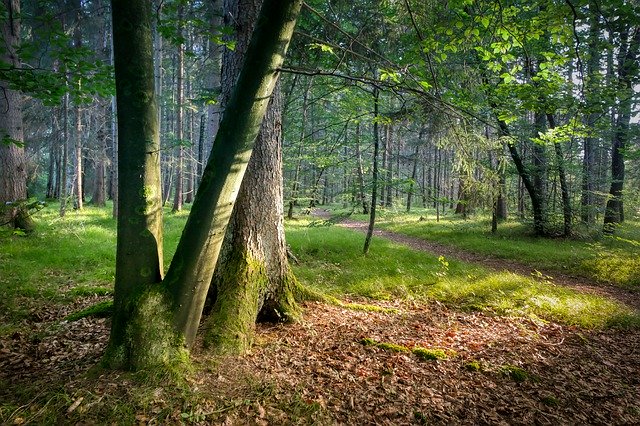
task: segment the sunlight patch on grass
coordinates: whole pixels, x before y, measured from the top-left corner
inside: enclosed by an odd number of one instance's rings
[[[511,315],[540,317],[589,328],[618,327],[640,327],[640,316],[631,309],[615,301],[598,296],[585,294],[544,281],[540,281],[508,272],[495,272],[448,259],[448,267],[443,269],[443,263],[436,256],[412,250],[406,247],[375,237],[368,256],[361,254],[364,235],[337,227],[307,227],[302,223],[288,223],[287,225],[287,239],[301,264],[294,266],[295,274],[304,284],[337,297],[354,295],[377,299],[403,298],[408,299],[437,300],[460,308],[490,311],[502,315]]]
[[[560,238],[550,239],[533,237],[530,225],[515,221],[508,221],[499,224],[496,234],[490,233],[490,221],[488,217],[472,217],[466,220],[456,216],[443,216],[438,223],[430,210],[419,209],[412,213],[382,209],[378,216],[378,227],[403,234],[458,247],[465,250],[534,265],[538,268],[570,273],[629,288],[640,288],[640,262],[636,261],[640,253],[640,222],[628,221],[616,229],[616,235],[611,237],[595,232],[585,238],[567,239]],[[354,219],[365,220],[364,215],[353,215]]]

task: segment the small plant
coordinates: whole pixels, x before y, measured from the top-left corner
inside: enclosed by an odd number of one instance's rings
[[[482,371],[482,367],[480,363],[480,362],[473,360],[474,361],[465,362],[464,367],[467,371],[474,372],[478,372]]]
[[[420,359],[424,361],[431,360],[442,360],[447,359],[447,355],[444,350],[440,349],[429,349],[421,347],[414,347],[411,352]]]
[[[423,361],[430,360],[442,360],[447,359],[447,353],[442,349],[430,349],[417,346],[412,349],[405,346],[392,343],[380,342],[370,338],[363,338],[359,342],[366,346],[374,346],[379,348],[396,352],[409,353],[413,353],[418,358]]]
[[[555,407],[559,405],[559,401],[558,400],[555,396],[551,395],[550,395],[543,397],[541,400],[544,405],[551,407]]]
[[[503,365],[500,370],[502,374],[508,377],[517,383],[521,383],[527,380],[533,379],[533,376],[525,370],[519,367],[511,365]]]
[[[427,425],[428,423],[428,418],[423,413],[416,411],[414,411],[414,418],[417,423],[421,425]]]
[[[443,257],[442,255],[438,257],[438,262],[440,263],[441,267],[440,266],[440,271],[436,272],[435,275],[441,277],[447,276],[447,275],[449,271],[449,263],[444,256]]]

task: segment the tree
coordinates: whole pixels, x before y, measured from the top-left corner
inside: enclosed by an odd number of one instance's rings
[[[14,89],[7,81],[0,80],[0,91],[2,95],[0,99],[0,207],[0,224],[10,223],[13,227],[28,230],[32,229],[33,225],[25,205],[21,205],[27,198],[27,178],[26,161],[23,142],[22,94]],[[17,54],[20,43],[20,2],[16,0],[4,0],[2,13],[6,15],[1,26],[2,36],[2,46],[0,46],[0,67],[6,69],[12,68],[17,69],[21,66]]]
[[[146,0],[112,0],[114,52],[118,125],[118,199],[116,270],[114,304],[114,311],[107,357],[109,363],[114,366],[135,369],[156,361],[157,353],[148,351],[161,336],[147,334],[147,308],[140,305],[146,291],[153,286],[158,286],[163,276],[163,260],[162,198],[160,180],[160,153],[159,128],[154,76],[152,33],[151,3]]]
[[[118,117],[139,124],[135,130],[149,133],[133,134],[129,141],[125,133],[130,130],[127,123],[119,124],[119,169],[134,166],[140,178],[126,182],[127,192],[134,199],[127,199],[121,191],[119,198],[124,232],[118,235],[119,257],[125,255],[125,249],[139,242],[148,242],[147,253],[136,253],[136,258],[146,257],[151,266],[140,268],[136,260],[117,262],[116,295],[114,306],[114,323],[105,361],[112,366],[135,369],[156,365],[167,365],[183,359],[183,348],[193,346],[205,300],[230,217],[261,123],[278,76],[277,70],[282,64],[301,6],[301,0],[264,0],[262,7],[236,86],[229,101],[183,233],[165,279],[161,281],[161,251],[161,229],[155,226],[161,210],[157,128],[157,116],[153,74],[150,2],[143,0],[130,1],[112,0],[116,65],[117,93],[125,99],[118,99]],[[134,225],[139,227],[136,235],[126,231]],[[144,181],[145,172],[149,180]]]
[[[293,293],[296,282],[288,263],[283,221],[282,150],[281,144],[282,132],[281,93],[276,85],[263,121],[231,216],[224,243],[214,274],[211,293],[215,295],[215,300],[205,342],[220,352],[242,352],[251,346],[255,321],[258,317],[274,321],[290,321],[297,317],[297,308]],[[249,44],[251,34],[256,23],[260,1],[254,0],[234,0],[225,2],[225,17],[236,17],[233,22],[236,30],[235,50],[225,50],[223,58],[222,91],[221,105],[224,110],[230,96]]]

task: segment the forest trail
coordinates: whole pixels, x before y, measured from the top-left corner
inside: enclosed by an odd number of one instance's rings
[[[614,299],[640,312],[640,293],[584,277],[574,276],[557,271],[551,271],[538,269],[526,264],[511,260],[494,257],[468,251],[455,247],[442,244],[381,229],[374,228],[374,235],[409,247],[415,250],[431,253],[436,256],[443,256],[447,258],[474,264],[498,271],[507,271],[527,277],[543,276],[554,284],[572,288],[581,292],[593,294]],[[368,223],[346,218],[340,220],[337,224],[342,227],[355,230],[363,233],[367,233]],[[326,219],[330,217],[330,212],[321,209],[317,209],[312,212],[314,216]]]

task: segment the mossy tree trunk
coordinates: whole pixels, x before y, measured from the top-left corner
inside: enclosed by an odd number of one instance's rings
[[[0,224],[9,224],[13,227],[28,230],[33,229],[33,224],[21,201],[25,201],[27,197],[27,174],[26,159],[23,144],[22,94],[10,88],[7,82],[0,81],[0,91],[2,95],[0,99]],[[15,0],[4,0],[4,8],[7,14],[7,19],[2,22],[1,28],[2,46],[0,60],[4,63],[17,68],[20,64],[16,50],[19,46],[20,40],[20,2]]]
[[[228,102],[206,167],[187,222],[165,280],[172,296],[175,327],[189,347],[193,344],[216,263],[223,243],[224,237],[243,178],[272,93],[278,78],[277,70],[282,64],[302,4],[302,0],[264,0],[237,83]],[[238,317],[242,312],[234,312]]]
[[[272,321],[289,321],[297,317],[297,308],[293,295],[295,280],[287,260],[283,218],[282,151],[281,145],[282,125],[280,91],[276,85],[261,126],[231,217],[212,282],[212,291],[215,295],[215,301],[210,318],[205,342],[215,351],[226,353],[242,353],[251,346],[255,322],[258,317]],[[250,36],[257,19],[260,0],[226,0],[224,16],[235,17],[236,41],[234,52],[227,50],[223,56],[222,105],[224,109],[232,91],[250,40]]]
[[[167,313],[167,305],[161,292],[162,268],[162,243],[163,239],[159,152],[160,147],[157,102],[155,94],[151,21],[151,2],[144,0],[112,0],[118,128],[118,190],[117,247],[114,310],[109,346],[105,358],[107,365],[117,368],[140,369],[155,364],[165,364],[172,355],[168,347],[180,347],[172,341],[172,322]]]

